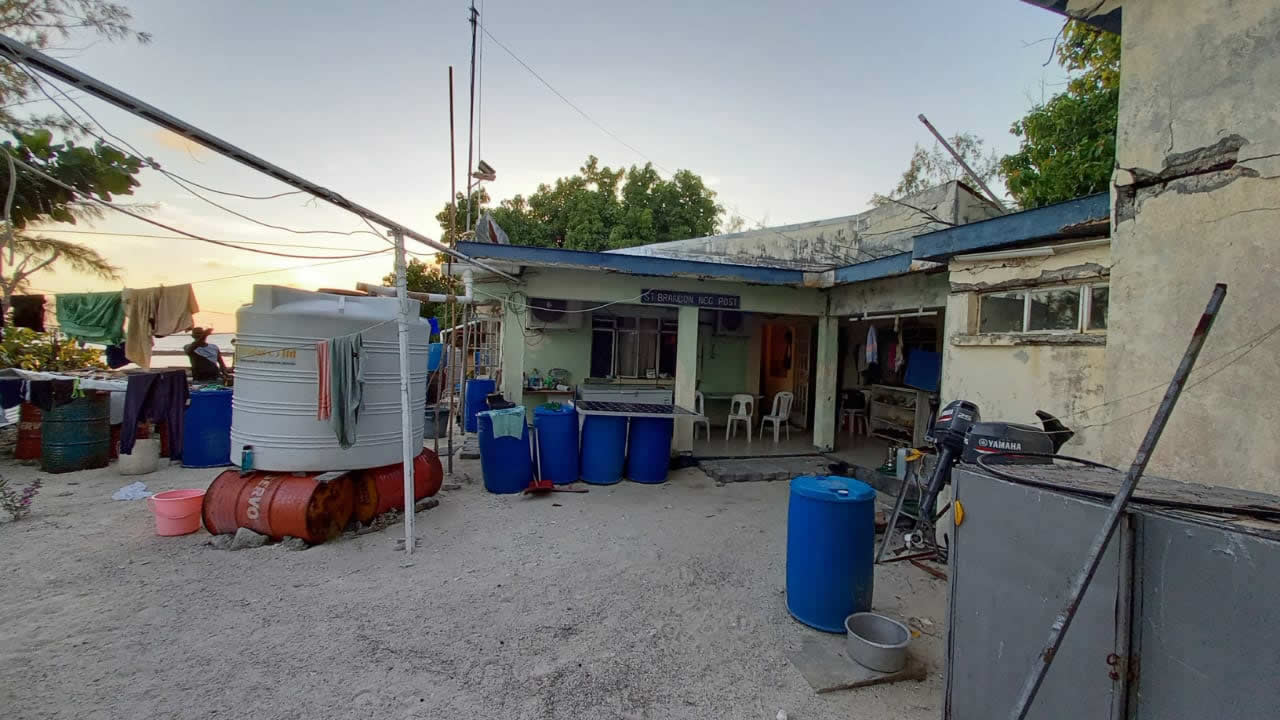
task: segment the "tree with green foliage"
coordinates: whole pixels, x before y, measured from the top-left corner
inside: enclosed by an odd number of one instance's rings
[[[100,207],[82,198],[89,195],[108,202],[119,195],[131,195],[139,183],[135,177],[141,168],[141,160],[100,142],[90,146],[79,145],[70,139],[56,144],[49,130],[37,130],[27,133],[14,133],[14,140],[0,144],[6,158],[0,165],[0,192],[12,193],[12,201],[6,196],[4,213],[8,220],[0,250],[4,271],[0,276],[0,288],[6,308],[11,295],[25,289],[31,275],[62,260],[73,270],[109,279],[118,279],[118,269],[94,249],[83,245],[40,236],[38,231],[28,231],[28,226],[55,222],[75,224],[78,219],[95,218],[101,215]],[[10,158],[25,163],[73,188],[75,193],[6,160]]]
[[[1056,52],[1059,64],[1073,74],[1065,91],[1032,108],[1027,115],[1013,124],[1010,132],[1022,139],[1020,150],[1001,159],[1000,166],[1010,193],[1024,209],[1037,207],[1107,190],[1114,167],[1121,49],[1120,37],[1072,19],[1066,24]]]
[[[72,49],[66,45],[86,34],[109,41],[132,40],[145,44],[151,40],[150,34],[133,30],[131,26],[132,14],[125,5],[105,0],[0,0],[0,32],[38,50]],[[11,61],[0,64],[0,128],[9,130],[41,128],[52,128],[70,132],[78,130],[71,119],[61,115],[20,115],[13,112],[15,108],[27,106],[45,97],[29,73]]]
[[[650,164],[614,169],[601,165],[595,156],[590,156],[576,175],[558,178],[553,184],[541,184],[530,196],[517,195],[489,209],[498,225],[505,231],[513,244],[586,250],[604,250],[717,234],[723,209],[715,201],[715,192],[706,186],[701,177],[687,170],[679,170],[669,179],[663,179]],[[456,229],[460,234],[465,223],[467,199],[460,194],[457,200]],[[480,192],[471,197],[477,211],[470,214],[473,222],[490,198]],[[437,215],[445,234],[449,237],[449,205]]]
[[[933,187],[957,180],[970,185],[974,184],[961,164],[936,141],[931,148],[927,149],[919,144],[915,145],[908,167],[903,173],[897,185],[887,194],[876,193],[870,201],[876,206],[884,205]],[[971,133],[960,133],[949,138],[948,142],[982,180],[990,186],[999,185],[999,159],[995,152],[986,150],[984,140]]]
[[[459,294],[464,291],[459,279],[446,274],[438,265],[426,263],[416,258],[410,258],[406,268],[406,286],[409,291],[416,292],[446,294]],[[422,302],[420,312],[421,317],[435,317],[439,320],[447,321],[447,303]],[[383,278],[383,286],[395,287],[395,273],[390,273]]]

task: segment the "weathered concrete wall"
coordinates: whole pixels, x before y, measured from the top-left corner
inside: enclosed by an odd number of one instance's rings
[[[866,312],[884,312],[898,310],[941,307],[945,304],[949,287],[946,272],[931,273],[916,273],[839,286],[828,290],[829,304],[828,313],[832,316],[848,316]]]
[[[1250,343],[1279,321],[1276,306],[1280,249],[1280,6],[1273,2],[1236,2],[1225,0],[1130,0],[1123,5],[1123,58],[1116,172],[1113,190],[1114,256],[1107,362],[1107,399],[1111,403],[1105,455],[1112,464],[1129,462],[1216,281],[1230,283],[1229,295],[1199,363],[1150,464],[1151,473],[1192,481],[1280,492],[1280,442],[1275,442],[1280,409],[1280,340],[1271,337],[1250,352]],[[1212,362],[1235,347],[1228,360]],[[1150,387],[1150,392],[1122,399]]]
[[[640,246],[612,251],[623,254],[668,257],[722,263],[771,266],[815,270],[861,263],[883,255],[911,249],[912,238],[916,235],[956,224],[978,221],[999,214],[991,205],[960,183],[950,182],[903,199],[900,203],[889,203],[858,214],[830,219],[686,240]]]
[[[1107,246],[1071,248],[1053,256],[974,261],[957,258],[949,264],[952,294],[947,298],[941,403],[963,398],[977,404],[985,420],[998,420],[1038,425],[1034,412],[1041,409],[1058,417],[1077,432],[1062,452],[1097,460],[1103,458],[1103,430],[1084,427],[1100,421],[1105,411],[1081,412],[1104,404],[1105,360],[1109,338],[1098,334],[1051,335],[999,334],[977,334],[979,292],[1105,279],[1111,265]]]

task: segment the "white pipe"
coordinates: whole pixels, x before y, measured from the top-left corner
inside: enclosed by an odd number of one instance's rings
[[[435,293],[407,292],[408,298],[418,300],[422,302],[445,303],[452,300],[460,304],[472,304],[476,302],[474,297],[473,274],[469,268],[463,272],[464,294],[455,295]],[[398,297],[398,288],[390,288],[385,286],[361,282],[356,284],[357,290],[373,295],[388,297]]]
[[[402,430],[402,472],[404,484],[404,501],[405,553],[411,555],[414,548],[414,514],[415,502],[413,465],[415,444],[411,408],[410,363],[409,340],[409,298],[406,283],[406,260],[404,234],[398,230],[393,230],[395,245],[395,291],[399,300],[398,332],[399,346],[400,397]],[[421,438],[415,440],[421,447]]]

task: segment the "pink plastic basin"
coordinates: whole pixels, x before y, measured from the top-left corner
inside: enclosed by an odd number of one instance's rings
[[[198,531],[201,525],[201,512],[205,490],[195,489],[180,489],[157,493],[148,498],[148,504],[155,515],[156,534],[162,536],[175,536],[188,534]]]

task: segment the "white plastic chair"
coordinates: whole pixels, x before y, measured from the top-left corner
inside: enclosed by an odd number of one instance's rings
[[[695,412],[703,417],[695,419],[693,423],[693,436],[696,441],[697,430],[699,426],[704,426],[706,431],[706,436],[709,441],[710,437],[710,427],[709,420],[705,415],[705,402],[703,393],[700,391],[695,391]]]
[[[751,443],[752,427],[754,415],[754,396],[747,394],[734,394],[731,399],[729,413],[727,417],[726,432],[726,442],[734,435],[735,422],[741,422],[745,425],[748,443]]]
[[[779,443],[779,433],[780,427],[785,427],[787,439],[789,440],[789,417],[794,399],[794,393],[784,391],[775,394],[771,412],[767,415],[763,416],[760,428],[760,434],[763,438],[765,423],[773,423],[773,435],[775,444]]]

